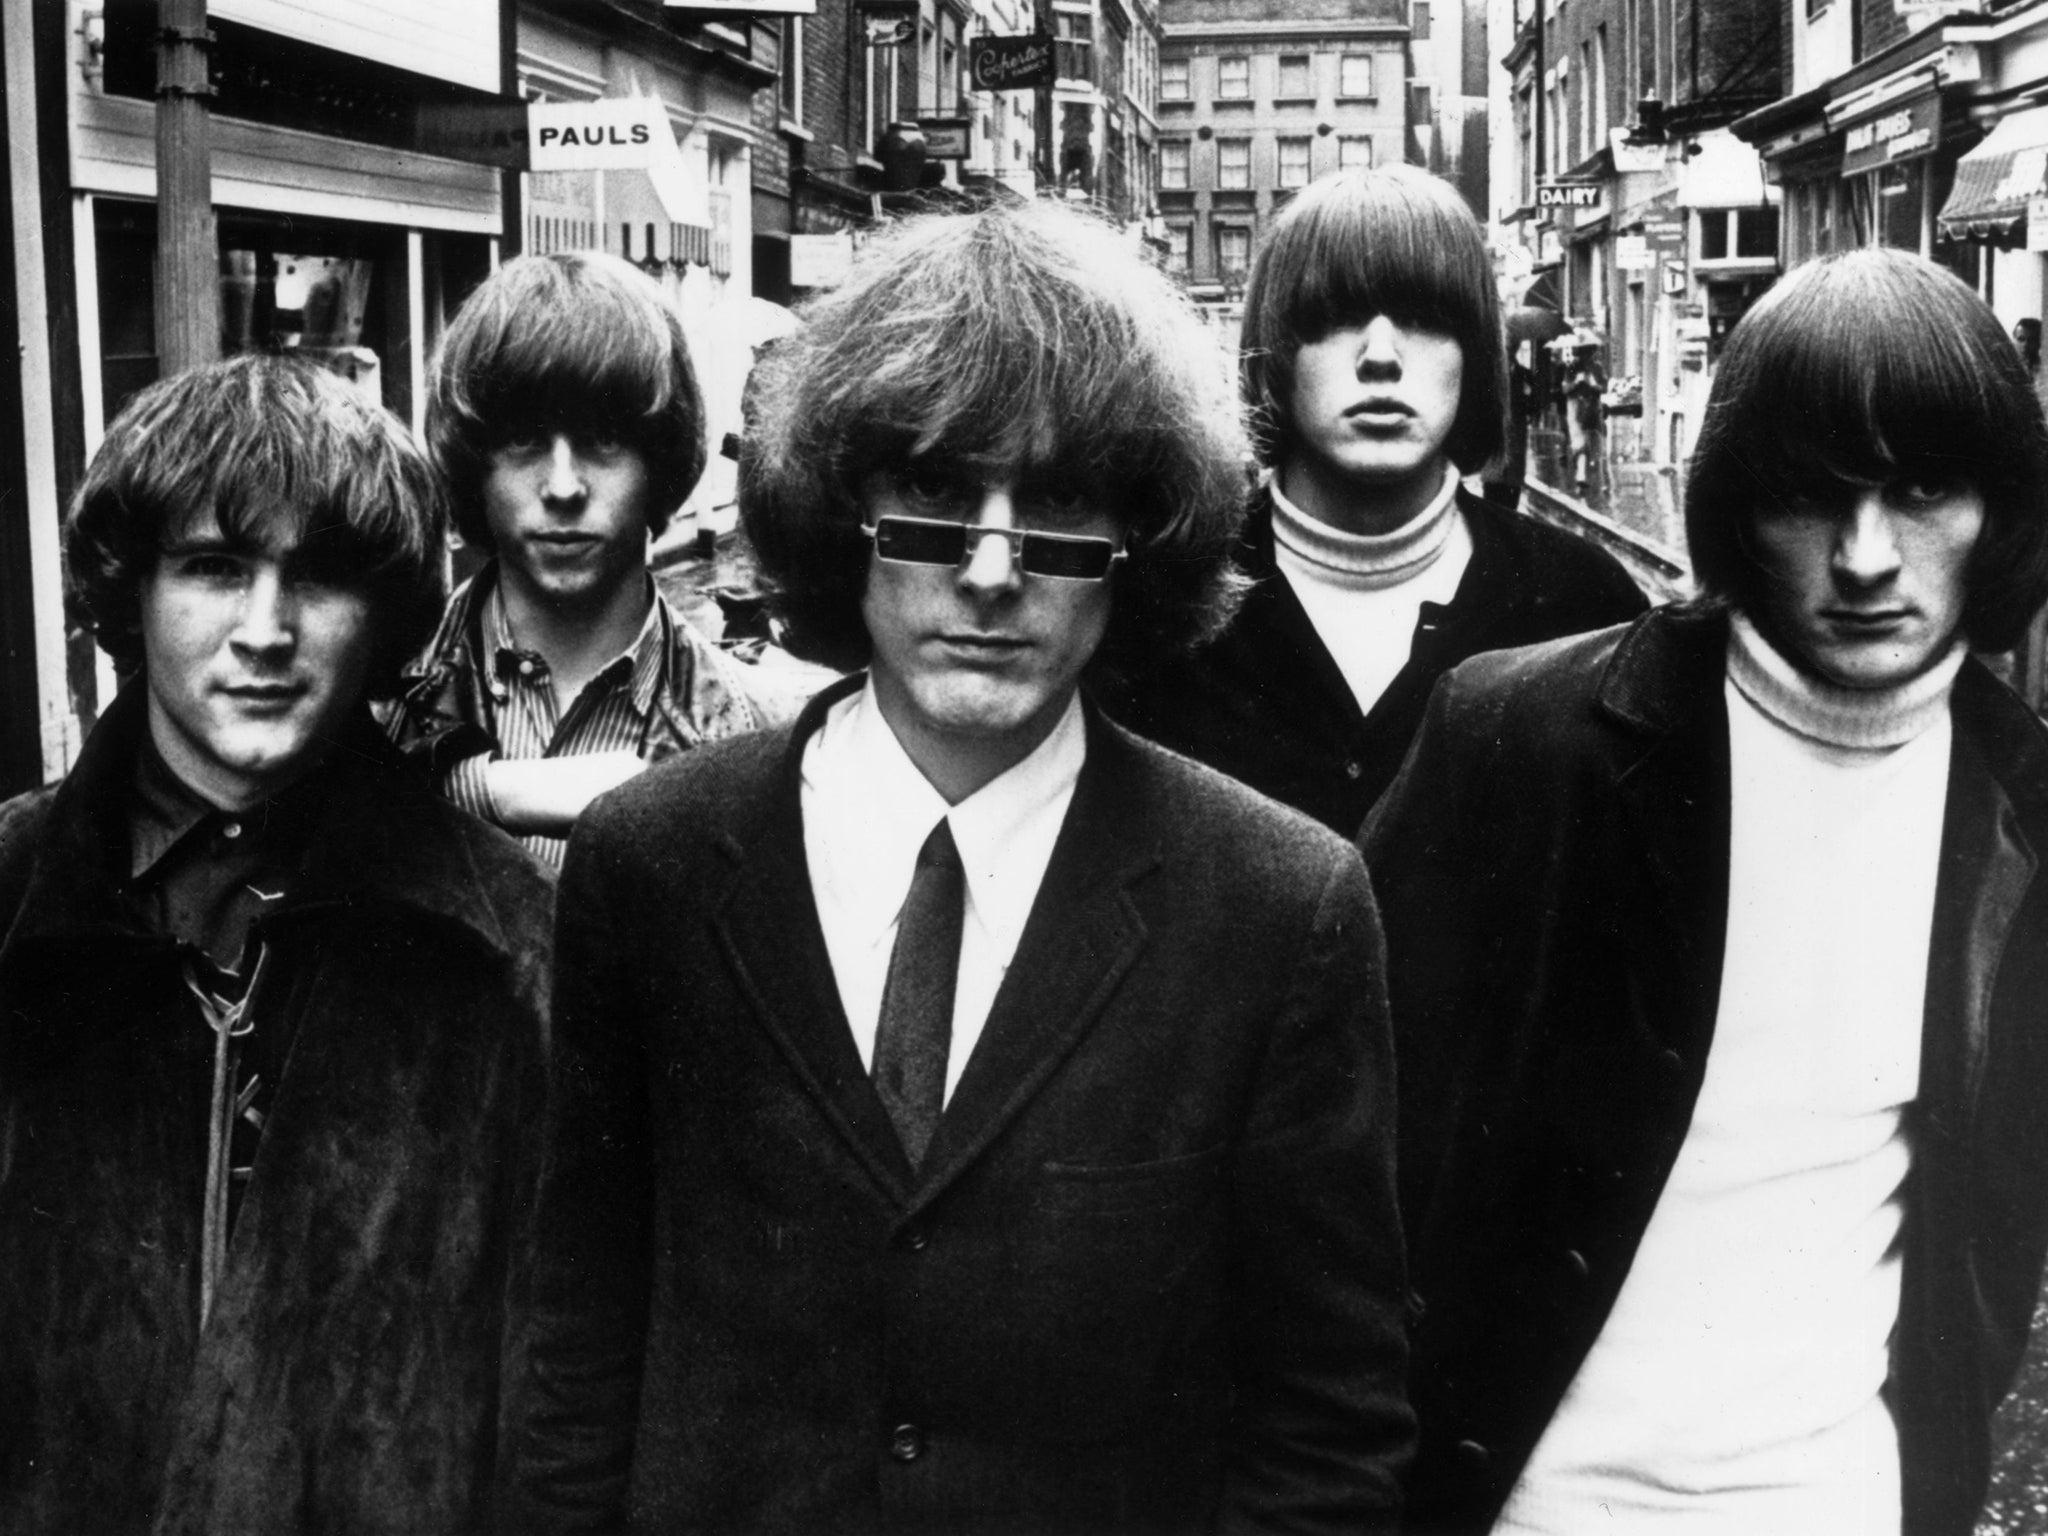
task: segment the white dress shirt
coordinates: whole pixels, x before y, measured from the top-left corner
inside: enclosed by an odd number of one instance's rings
[[[812,889],[836,983],[863,1064],[871,1068],[880,1007],[902,907],[907,898],[919,849],[941,816],[949,819],[965,875],[966,901],[946,1079],[949,1100],[976,1045],[1031,911],[1085,758],[1085,729],[1076,696],[1051,732],[1030,755],[951,809],[902,748],[880,710],[871,680],[863,691],[836,703],[805,747],[801,770],[801,810]]]

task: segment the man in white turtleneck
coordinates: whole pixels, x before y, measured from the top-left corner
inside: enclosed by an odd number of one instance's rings
[[[2048,1235],[2048,879],[2048,740],[2035,717],[1967,653],[2010,646],[2048,591],[2048,432],[2001,325],[1964,284],[1915,256],[1866,251],[1800,268],[1743,322],[1724,356],[1687,486],[1688,538],[1705,599],[1615,632],[1485,657],[1455,669],[1436,691],[1413,753],[1362,837],[1385,915],[1402,1097],[1401,1174],[1416,1320],[1411,1385],[1424,1439],[1409,1499],[1413,1530],[1551,1536],[1603,1529],[1709,1536],[1968,1536],[1986,1484],[1989,1418],[2022,1353]]]
[[[1106,683],[1097,698],[1120,721],[1352,836],[1398,769],[1437,677],[1473,653],[1594,629],[1639,615],[1646,602],[1618,561],[1576,537],[1462,490],[1461,478],[1499,459],[1506,441],[1504,346],[1492,264],[1481,228],[1453,186],[1415,167],[1392,166],[1322,178],[1289,203],[1260,252],[1247,287],[1241,383],[1263,472],[1235,558],[1252,586],[1228,633],[1185,661]]]

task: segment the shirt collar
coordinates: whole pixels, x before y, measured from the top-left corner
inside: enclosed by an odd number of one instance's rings
[[[644,719],[653,708],[665,675],[666,661],[672,642],[673,615],[649,576],[652,601],[635,640],[600,670],[585,688],[609,686],[627,678],[634,712]],[[519,672],[521,663],[531,661],[546,669],[546,659],[537,652],[521,647],[512,632],[502,596],[502,578],[493,584],[485,605],[484,628],[492,659],[490,674],[494,683]]]
[[[950,820],[972,910],[1003,954],[1013,952],[1037,895],[1045,859],[1015,857],[1025,839],[1047,816],[1064,810],[1086,756],[1086,730],[1077,694],[1046,738],[1024,759],[951,808],[905,752],[880,710],[871,678],[861,692],[833,707],[821,728],[817,754],[804,757],[805,782],[834,823],[834,878],[869,940],[876,942],[897,919],[922,844],[941,816]],[[1049,855],[1052,838],[1041,838]]]
[[[146,728],[138,747],[131,784],[130,811],[131,879],[139,879],[153,868],[203,820],[218,813],[218,808],[190,788],[165,762]]]

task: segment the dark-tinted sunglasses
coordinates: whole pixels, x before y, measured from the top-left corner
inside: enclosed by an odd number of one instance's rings
[[[882,560],[901,564],[956,567],[967,557],[971,542],[994,533],[1009,540],[1012,558],[1023,572],[1036,577],[1078,581],[1102,581],[1127,553],[1107,537],[1060,534],[1027,529],[988,527],[963,522],[883,515],[864,529]]]

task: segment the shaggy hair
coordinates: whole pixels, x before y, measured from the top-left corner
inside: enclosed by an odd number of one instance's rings
[[[160,381],[138,394],[112,423],[70,505],[63,537],[71,600],[100,645],[125,672],[143,664],[140,594],[166,546],[197,521],[212,518],[228,543],[255,549],[289,547],[313,574],[367,593],[378,638],[370,679],[374,696],[394,691],[400,666],[431,636],[444,603],[445,502],[442,484],[410,432],[397,418],[327,370],[288,357],[244,355]]]
[[[835,667],[864,665],[870,648],[859,610],[870,560],[859,487],[868,475],[934,464],[1080,485],[1124,523],[1130,557],[1119,565],[1109,630],[1090,667],[1126,674],[1215,637],[1234,613],[1242,582],[1229,562],[1247,492],[1244,433],[1218,346],[1179,291],[1104,222],[1044,201],[907,220],[870,243],[848,284],[806,306],[803,326],[762,358],[748,393],[750,422],[740,462],[740,503],[745,526],[790,632],[791,648]]]
[[[623,443],[637,451],[647,468],[649,487],[645,511],[650,532],[658,534],[692,490],[705,468],[705,410],[679,314],[657,286],[629,263],[599,252],[519,257],[500,265],[465,302],[447,328],[432,364],[424,426],[428,447],[449,483],[457,530],[469,545],[492,548],[481,492],[492,452],[515,440],[554,432]]]
[[[1274,223],[1249,275],[1242,335],[1241,385],[1260,462],[1276,466],[1297,441],[1291,406],[1298,352],[1339,329],[1364,325],[1376,316],[1451,336],[1462,351],[1463,379],[1459,408],[1446,444],[1447,455],[1463,474],[1477,473],[1502,457],[1506,441],[1506,351],[1495,275],[1482,228],[1452,185],[1416,167],[1392,165],[1324,177],[1298,193]]]
[[[1993,312],[1958,277],[1915,255],[1873,248],[1813,261],[1784,277],[1735,328],[1720,361],[1692,459],[1686,493],[1686,529],[1695,572],[1707,599],[1754,611],[1767,578],[1751,535],[1759,514],[1794,497],[1826,499],[1905,476],[1969,484],[1985,499],[1986,522],[1968,567],[1963,632],[1973,647],[1994,652],[2013,647],[2048,593],[2048,428],[2017,350]]]

